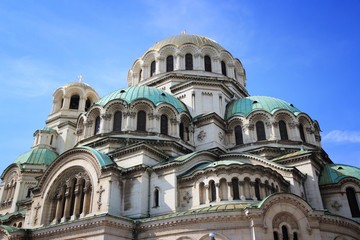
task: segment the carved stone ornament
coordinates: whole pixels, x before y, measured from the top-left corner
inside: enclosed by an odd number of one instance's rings
[[[206,132],[202,130],[202,132],[201,130],[197,137],[198,141],[200,141],[200,142],[204,140],[206,137]]]
[[[93,123],[93,121],[89,120],[88,120],[83,124],[87,127],[91,127]]]
[[[224,134],[221,132],[219,132],[218,135],[220,141],[222,142],[224,139]]]
[[[187,191],[184,197],[183,195],[183,200],[185,200],[188,204],[192,198],[191,194],[188,192]]]
[[[99,195],[98,201],[97,202],[98,206],[98,210],[102,209],[101,208],[102,202],[102,194],[105,190],[102,186],[102,184],[97,192]]]
[[[41,207],[40,203],[38,202],[36,206],[34,207],[35,211],[34,222],[34,224],[36,224],[38,219],[38,212]]]
[[[132,112],[128,111],[129,112],[124,112],[124,119],[128,117],[133,118],[135,118],[136,114],[136,112]]]
[[[291,122],[289,123],[288,124],[289,128],[293,129],[294,128],[297,126],[296,122]]]
[[[105,113],[101,115],[101,118],[105,120],[107,120],[111,118],[112,114],[108,113]]]
[[[330,206],[333,208],[337,211],[339,211],[339,210],[342,206],[338,201],[334,201],[332,205]]]

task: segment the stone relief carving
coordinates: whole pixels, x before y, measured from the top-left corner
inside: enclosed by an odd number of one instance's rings
[[[197,137],[198,141],[200,141],[200,142],[204,140],[206,137],[206,132],[202,130],[202,132],[201,130]]]

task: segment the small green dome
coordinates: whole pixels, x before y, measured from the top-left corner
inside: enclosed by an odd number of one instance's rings
[[[125,89],[121,89],[113,92],[104,97],[97,102],[96,101],[96,105],[104,106],[111,101],[116,99],[125,101],[129,104],[137,100],[143,99],[147,100],[151,102],[156,106],[161,105],[159,104],[166,103],[171,105],[176,109],[178,113],[184,112],[188,112],[187,108],[182,102],[172,95],[166,92],[159,89],[153,87],[143,86],[132,86]]]
[[[187,34],[183,34],[179,35],[173,36],[157,42],[151,47],[149,48],[147,52],[150,51],[154,50],[158,51],[159,50],[163,47],[169,45],[173,45],[177,47],[180,47],[185,44],[193,44],[201,48],[201,47],[206,46],[211,46],[219,50],[224,50],[224,48],[219,44],[215,41],[207,37],[195,35]]]
[[[49,165],[58,157],[57,153],[51,150],[47,149],[31,149],[31,150],[25,153],[24,153],[17,158],[14,163],[19,164],[17,165],[25,164],[44,165]]]
[[[335,184],[339,182],[343,179],[347,177],[352,177],[360,180],[360,168],[359,168],[352,166],[341,164],[327,164],[323,169],[320,175],[319,181],[319,185],[322,185]]]
[[[241,98],[236,100],[229,103],[226,108],[225,117],[226,120],[234,116],[241,116],[245,117],[249,116],[253,112],[259,110],[265,111],[272,114],[279,110],[286,110],[294,114],[294,115],[298,115],[301,111],[288,102],[276,98],[264,96],[249,96],[251,97]]]

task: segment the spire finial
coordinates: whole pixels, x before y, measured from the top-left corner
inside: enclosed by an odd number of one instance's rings
[[[183,35],[186,35],[186,30],[184,30],[180,33]]]
[[[82,83],[83,79],[83,75],[81,73],[78,77],[79,84],[80,83]]]

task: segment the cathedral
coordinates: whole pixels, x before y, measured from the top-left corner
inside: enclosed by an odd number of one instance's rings
[[[0,239],[113,240],[258,240],[355,240],[360,238],[360,169],[349,165],[335,164],[322,148],[319,123],[294,104],[270,96],[251,96],[246,89],[246,73],[241,61],[215,41],[206,37],[184,33],[157,42],[132,64],[127,77],[128,87],[116,90],[104,96],[99,96],[95,89],[82,81],[69,83],[54,90],[52,108],[43,128],[36,130],[30,150],[20,155],[2,172],[0,188]]]

